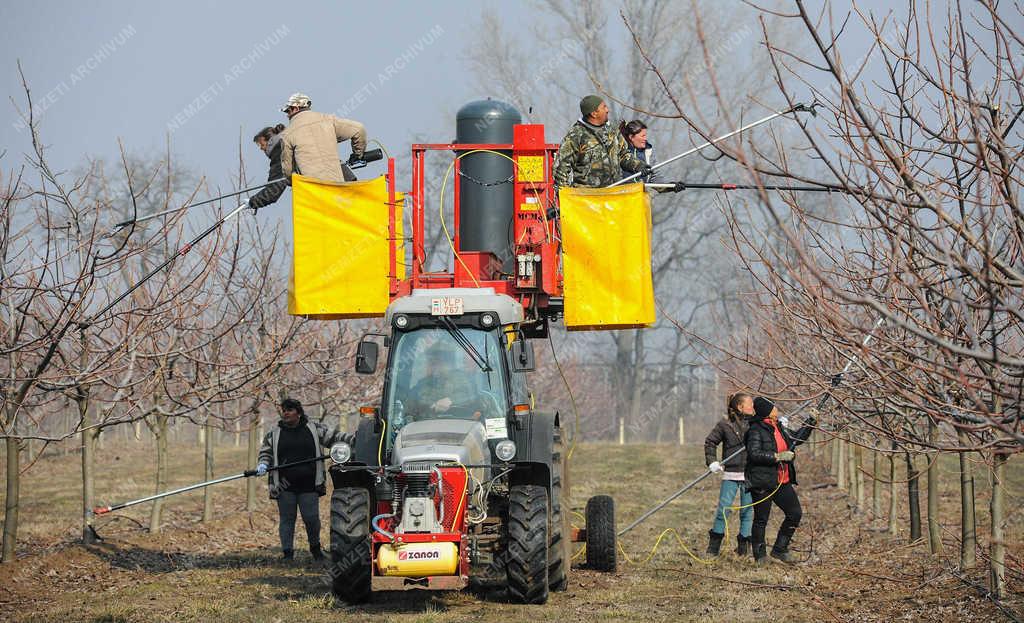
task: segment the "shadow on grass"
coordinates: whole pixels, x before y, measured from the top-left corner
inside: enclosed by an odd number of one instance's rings
[[[194,570],[252,570],[252,575],[236,580],[238,584],[249,586],[264,585],[276,590],[272,595],[275,600],[292,601],[307,598],[321,598],[332,593],[326,564],[301,559],[284,564],[273,551],[259,552],[218,553],[172,552],[146,548],[135,545],[101,543],[82,547],[113,567],[155,575]],[[419,590],[375,592],[369,603],[350,606],[341,601],[334,602],[335,609],[356,611],[368,614],[421,614],[426,611],[443,612],[449,608],[440,597],[446,593]],[[477,596],[488,601],[502,601],[495,594]]]

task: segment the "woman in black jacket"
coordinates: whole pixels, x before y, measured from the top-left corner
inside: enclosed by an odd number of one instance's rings
[[[751,544],[755,560],[760,564],[767,560],[765,533],[773,502],[784,512],[785,516],[770,555],[785,562],[794,562],[789,550],[790,541],[802,518],[802,509],[794,486],[797,482],[794,461],[794,448],[807,440],[815,423],[814,417],[809,418],[806,424],[795,433],[791,433],[778,423],[778,410],[770,400],[759,396],[753,402],[755,414],[745,436],[746,456],[745,476],[747,485],[755,505]]]
[[[282,123],[275,126],[269,126],[264,128],[254,136],[253,140],[262,151],[266,154],[270,161],[268,181],[280,180],[283,176],[281,161],[281,138],[280,133],[286,128]],[[288,184],[284,179],[267,185],[248,201],[248,206],[255,211],[261,208],[276,202],[283,193]]]
[[[745,485],[745,469],[744,436],[748,427],[748,418],[754,415],[752,396],[741,392],[729,396],[726,418],[719,421],[706,438],[704,444],[706,464],[711,472],[722,474],[718,503],[712,528],[709,532],[708,554],[714,556],[719,554],[725,530],[725,521],[738,491],[740,499],[739,528],[737,532],[737,555],[746,556],[753,518],[750,494]],[[715,460],[718,445],[722,445],[722,461]],[[738,452],[737,456],[729,458]]]

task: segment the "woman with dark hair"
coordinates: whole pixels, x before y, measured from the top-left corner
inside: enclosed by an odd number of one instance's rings
[[[754,415],[752,396],[743,392],[737,392],[728,397],[726,417],[718,422],[705,440],[704,447],[706,464],[711,472],[722,474],[718,505],[715,514],[713,526],[709,532],[709,543],[706,554],[717,557],[724,536],[726,518],[738,491],[740,495],[740,517],[736,553],[741,556],[747,555],[753,517],[750,494],[744,482],[746,457],[742,451],[744,447],[744,437],[748,427],[748,418]],[[718,445],[722,446],[722,462],[715,459]],[[739,455],[730,459],[738,450]]]
[[[629,153],[649,166],[655,166],[654,147],[647,141],[647,127],[641,120],[634,120],[629,122],[621,121],[619,127],[619,131],[625,139]],[[638,180],[647,183],[652,182],[658,174],[652,173],[639,176]],[[632,175],[631,171],[624,171],[625,176]]]
[[[760,565],[767,561],[765,534],[773,502],[785,515],[770,555],[785,562],[793,562],[794,558],[789,551],[789,545],[802,517],[801,505],[794,486],[797,485],[794,449],[807,440],[815,423],[815,417],[810,417],[802,428],[793,434],[779,422],[778,410],[769,399],[758,397],[752,402],[755,414],[745,435],[746,457],[746,482],[755,505],[753,526],[750,540],[754,558]]]
[[[286,129],[282,123],[275,126],[269,126],[262,129],[254,136],[253,140],[262,151],[266,154],[270,161],[270,166],[268,178],[269,182],[283,178],[281,163],[281,132]],[[248,204],[254,211],[276,202],[283,193],[288,184],[286,179],[266,186],[248,201]]]

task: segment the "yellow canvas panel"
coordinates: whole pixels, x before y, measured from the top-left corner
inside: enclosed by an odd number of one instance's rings
[[[289,290],[289,313],[321,319],[378,317],[383,315],[389,302],[389,275],[388,194],[384,177],[347,183],[331,183],[294,174],[292,181],[294,247],[293,251],[292,278]]]
[[[651,268],[651,221],[650,200],[641,182],[608,189],[561,188],[559,195],[561,219],[564,284],[564,322],[570,330],[600,330],[647,327],[655,321],[654,295]]]

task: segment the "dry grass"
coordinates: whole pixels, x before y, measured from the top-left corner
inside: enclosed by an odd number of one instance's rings
[[[216,517],[211,523],[200,523],[202,493],[191,493],[168,500],[162,534],[150,535],[140,528],[148,523],[148,504],[98,521],[105,543],[89,549],[78,544],[80,492],[78,455],[44,458],[25,475],[19,560],[0,569],[0,618],[27,621],[73,620],[102,621],[420,621],[424,622],[520,620],[552,621],[829,620],[886,621],[907,617],[919,620],[1000,620],[1008,617],[956,576],[958,514],[956,462],[943,462],[944,555],[931,558],[924,544],[907,546],[905,530],[894,540],[878,529],[885,527],[848,508],[845,494],[834,487],[811,489],[830,480],[818,464],[802,456],[801,495],[805,516],[795,544],[805,562],[791,567],[777,562],[761,569],[729,552],[709,565],[692,560],[671,537],[664,540],[650,562],[643,563],[660,531],[673,526],[693,552],[703,553],[718,483],[710,479],[625,537],[621,544],[635,564],[622,564],[617,575],[574,569],[567,592],[554,594],[546,606],[528,607],[488,600],[469,593],[393,593],[376,595],[374,603],[354,609],[334,602],[318,568],[303,552],[294,566],[277,563],[276,511],[260,486],[258,510],[251,516],[244,511],[244,486],[240,480],[215,489]],[[572,471],[573,505],[580,511],[588,496],[607,492],[616,498],[620,526],[701,472],[703,465],[698,447],[584,445],[577,450]],[[106,450],[100,458],[96,491],[104,504],[151,494],[153,470],[145,449]],[[1024,554],[1020,508],[1024,497],[1024,471],[1019,460],[1010,461],[1010,552],[1018,562]],[[171,487],[202,479],[199,449],[181,446],[173,448]],[[217,475],[242,471],[245,449],[220,448],[217,454]],[[988,488],[983,474],[979,474],[979,533],[985,543]],[[1024,572],[1016,562],[1009,579],[1011,591],[1022,590]],[[1024,599],[1017,591],[1004,606],[1020,612]],[[984,568],[966,573],[967,580],[984,585]],[[296,547],[302,550],[305,540],[300,527]],[[780,520],[776,509],[770,531]]]

